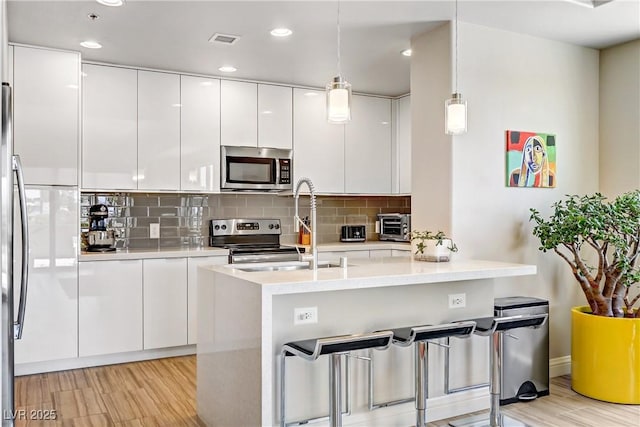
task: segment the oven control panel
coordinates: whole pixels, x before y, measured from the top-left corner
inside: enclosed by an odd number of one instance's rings
[[[223,236],[246,235],[268,235],[270,234],[281,235],[281,224],[279,219],[214,219],[210,221],[209,229],[210,231],[210,236]]]

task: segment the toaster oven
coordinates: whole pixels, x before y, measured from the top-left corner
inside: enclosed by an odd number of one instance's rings
[[[378,214],[378,218],[380,225],[379,240],[408,242],[410,241],[411,221],[411,214],[389,213],[391,214]]]
[[[365,225],[343,225],[341,228],[341,233],[340,242],[362,242],[366,241],[366,229]]]

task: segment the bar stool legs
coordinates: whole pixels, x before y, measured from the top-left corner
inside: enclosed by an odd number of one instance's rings
[[[393,335],[393,344],[403,347],[414,346],[414,370],[415,374],[414,385],[415,390],[413,399],[416,412],[416,427],[426,427],[426,420],[428,389],[428,344],[432,344],[447,347],[447,345],[439,344],[436,340],[453,337],[464,338],[471,336],[475,329],[475,321],[465,321],[434,325],[427,325],[415,326],[392,329]],[[369,404],[370,408],[386,406],[407,402],[405,399],[382,403],[377,405],[373,405],[372,373],[370,365]]]
[[[500,379],[502,356],[502,345],[503,333],[501,332],[492,334],[491,339],[491,344],[492,348],[490,352],[490,405],[489,426],[499,426],[503,425],[500,411],[501,377]]]
[[[333,427],[342,427],[342,419],[341,398],[342,394],[341,389],[341,360],[342,354],[336,354],[331,354],[329,358],[329,365],[330,374],[329,372],[330,381],[329,385],[330,391],[330,425]]]
[[[285,369],[287,356],[297,356],[309,361],[316,361],[320,355],[329,356],[329,421],[331,427],[342,427],[342,410],[341,406],[342,388],[341,378],[342,372],[342,356],[348,356],[353,351],[373,349],[385,350],[390,346],[393,335],[392,331],[378,331],[372,333],[335,336],[289,342],[283,345],[281,353],[280,378],[280,427],[287,427],[285,407],[286,395],[285,389],[286,383]],[[347,360],[347,379],[347,409],[349,406],[349,375],[348,371],[349,363]],[[305,424],[316,419],[307,419],[293,423],[298,424]]]
[[[524,327],[541,327],[547,320],[548,314],[541,314],[525,315],[497,318],[489,318],[473,319],[477,323],[476,334],[490,337],[491,341],[490,358],[490,408],[489,417],[482,415],[456,420],[448,424],[453,427],[529,427],[525,423],[502,414],[500,405],[502,361],[502,345],[505,332],[509,330]]]
[[[428,343],[425,341],[414,342],[415,356],[415,397],[416,419],[416,427],[425,427],[426,423],[426,400],[428,396]]]

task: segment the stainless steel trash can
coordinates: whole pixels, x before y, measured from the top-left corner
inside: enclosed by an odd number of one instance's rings
[[[503,362],[501,368],[501,375],[502,379],[500,401],[501,405],[527,400],[532,400],[549,394],[549,321],[537,329],[531,328],[521,328],[508,331],[503,338],[501,352],[503,356]],[[549,312],[549,304],[547,300],[530,297],[515,296],[515,297],[498,298],[494,299],[494,315],[498,317],[504,317],[529,314],[540,314]]]

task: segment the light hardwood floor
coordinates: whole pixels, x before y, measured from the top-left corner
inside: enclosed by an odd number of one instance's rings
[[[196,360],[194,356],[149,361],[20,377],[16,379],[16,407],[27,415],[41,415],[55,409],[57,421],[27,420],[17,420],[16,426],[111,427],[200,426],[196,414],[196,386],[195,382]],[[616,405],[597,401],[578,395],[570,389],[570,380],[568,376],[551,379],[551,395],[532,402],[509,405],[503,411],[535,427],[567,427],[571,426],[598,427],[640,427],[640,405]],[[430,422],[429,427],[444,427],[449,420]]]

